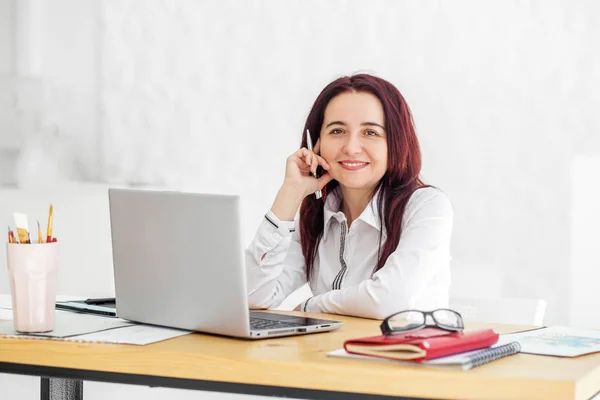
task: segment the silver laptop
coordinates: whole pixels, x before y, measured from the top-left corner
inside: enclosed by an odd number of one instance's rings
[[[239,196],[128,189],[109,189],[110,216],[117,316],[131,321],[243,338],[263,338],[329,331],[339,328],[342,322],[284,315],[272,312],[248,311],[244,249],[241,238]]]

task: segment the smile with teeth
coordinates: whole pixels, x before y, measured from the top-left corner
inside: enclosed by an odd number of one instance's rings
[[[369,164],[368,162],[363,162],[359,161],[355,162],[345,161],[341,161],[340,164],[344,169],[353,170],[361,169]]]

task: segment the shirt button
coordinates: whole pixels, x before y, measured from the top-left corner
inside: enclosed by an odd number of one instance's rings
[[[273,233],[272,237],[276,240],[280,240],[282,237],[278,232],[274,232],[276,233]]]

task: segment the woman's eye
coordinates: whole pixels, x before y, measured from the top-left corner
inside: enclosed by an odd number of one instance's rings
[[[378,136],[379,134],[378,132],[371,130],[365,131],[366,135],[371,136]]]
[[[338,134],[342,133],[342,130],[340,129],[332,129],[334,130],[330,131],[330,134]]]

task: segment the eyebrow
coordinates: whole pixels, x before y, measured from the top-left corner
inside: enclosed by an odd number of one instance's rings
[[[377,123],[373,122],[365,122],[361,123],[361,126],[375,126],[379,127],[384,130],[385,130],[385,127]],[[347,125],[345,122],[341,121],[333,121],[329,123],[328,123],[325,128],[327,128],[332,125],[341,125],[345,126]]]

